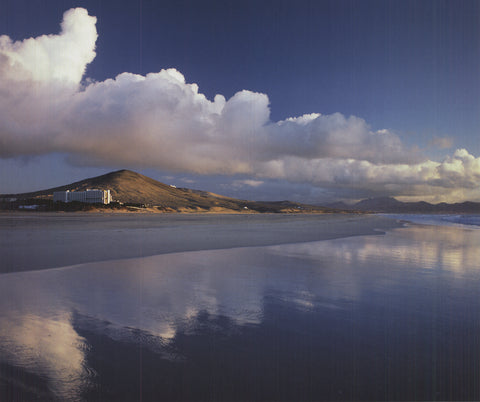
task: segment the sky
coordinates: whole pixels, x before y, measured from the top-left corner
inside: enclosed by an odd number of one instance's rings
[[[50,188],[126,167],[163,182],[246,199],[298,201],[321,204],[339,200],[352,201],[374,196],[393,196],[402,200],[439,202],[480,201],[480,112],[480,1],[339,0],[265,0],[261,1],[139,0],[126,1],[96,0],[0,0],[0,193],[15,193]]]

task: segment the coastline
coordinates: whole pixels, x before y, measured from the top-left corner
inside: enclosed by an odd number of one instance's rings
[[[383,231],[403,226],[395,220],[375,215],[341,214],[155,214],[32,213],[0,214],[0,254],[2,258],[0,273],[15,272],[55,268],[83,263],[141,257],[179,252],[299,243],[363,235],[379,234]]]

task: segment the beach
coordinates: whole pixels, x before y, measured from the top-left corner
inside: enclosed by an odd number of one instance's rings
[[[9,219],[12,241],[11,266],[0,275],[0,393],[5,399],[78,400],[479,400],[478,372],[480,315],[480,273],[478,268],[480,232],[477,227],[415,224],[380,216],[266,216],[244,217],[165,216],[163,220],[130,217],[120,220],[73,215],[57,216],[24,215]],[[63,238],[65,243],[50,248],[52,254],[70,245],[72,255],[43,255],[37,250]],[[93,244],[103,238],[108,238],[105,252]],[[36,258],[16,256],[22,250],[27,255],[31,244]],[[80,250],[89,255],[79,262]]]
[[[321,240],[354,235],[378,233],[374,231],[399,226],[394,221],[376,216],[348,214],[321,214],[301,215],[279,214],[240,215],[230,214],[120,214],[58,213],[0,213],[0,254],[2,258],[0,273],[52,268],[89,262],[146,256],[176,252],[231,248],[236,247],[259,246]]]

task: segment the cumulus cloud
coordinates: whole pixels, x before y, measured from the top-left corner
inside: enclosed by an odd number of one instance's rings
[[[281,155],[290,156],[298,156],[303,158],[314,159],[323,157],[367,160],[374,163],[406,163],[420,160],[421,156],[413,150],[406,149],[402,144],[398,136],[386,130],[371,131],[365,120],[354,116],[347,118],[339,113],[330,115],[310,114],[295,118],[290,118],[268,126],[273,140],[269,147],[271,156]]]
[[[42,83],[49,83],[57,81],[76,84],[81,80],[85,72],[86,65],[92,61],[96,55],[94,50],[97,37],[96,25],[96,18],[88,15],[87,10],[80,8],[76,8],[65,12],[59,35],[46,35],[17,42],[13,42],[7,35],[0,36],[0,61],[2,78],[11,81],[21,82],[30,81]]]
[[[454,142],[452,138],[450,137],[439,137],[435,136],[429,143],[430,146],[436,147],[442,149],[447,149],[452,148]]]
[[[56,150],[55,138],[63,130],[62,117],[66,112],[66,106],[70,104],[78,93],[80,83],[87,65],[95,58],[95,44],[97,37],[95,17],[89,16],[85,9],[77,8],[65,12],[59,35],[46,35],[14,42],[6,34],[0,37],[0,157],[8,157],[22,155],[45,154]]]
[[[242,187],[247,186],[256,188],[264,184],[264,181],[258,180],[249,179],[245,179],[243,180],[234,180],[233,185],[233,187]]]
[[[95,58],[96,20],[80,7],[65,12],[59,35],[46,35],[14,43],[7,35],[0,38],[0,157],[7,158],[57,152],[68,154],[71,162],[79,165],[147,167],[185,173],[239,175],[250,177],[243,185],[260,187],[264,179],[280,179],[326,187],[380,189],[396,194],[422,192],[436,193],[436,189],[472,188],[480,173],[480,160],[461,149],[441,163],[427,160],[420,151],[406,147],[398,136],[389,130],[372,130],[366,121],[356,116],[310,114],[275,122],[270,119],[269,99],[266,94],[244,90],[227,99],[220,94],[210,101],[199,90],[197,84],[187,83],[180,71],[167,69],[144,76],[125,72],[112,79],[82,85],[86,66]]]

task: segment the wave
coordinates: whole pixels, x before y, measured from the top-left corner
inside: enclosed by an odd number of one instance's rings
[[[431,225],[452,226],[461,227],[480,228],[480,215],[466,214],[427,214],[383,214],[381,215],[399,220],[408,221],[414,223],[426,224]]]

